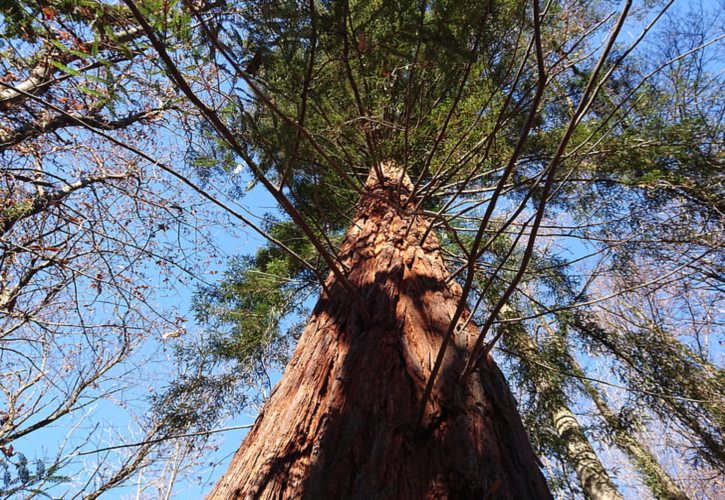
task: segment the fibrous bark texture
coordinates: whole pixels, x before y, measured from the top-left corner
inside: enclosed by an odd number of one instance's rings
[[[447,272],[436,237],[429,236],[423,246],[419,244],[427,222],[406,212],[411,184],[392,163],[384,163],[372,170],[353,223],[341,247],[340,256],[355,294],[331,276],[281,380],[226,472],[210,495],[211,499],[243,498],[370,499],[458,499],[479,498],[526,499],[551,498],[502,373],[490,358],[471,375],[460,379],[466,355],[476,336],[473,324],[457,329],[427,404],[421,426],[416,426],[416,413],[430,371],[461,294],[458,284],[446,282]]]

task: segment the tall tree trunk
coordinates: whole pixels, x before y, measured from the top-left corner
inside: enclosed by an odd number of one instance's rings
[[[556,375],[542,366],[540,349],[524,329],[522,323],[508,323],[504,337],[506,345],[518,357],[540,396],[543,400],[554,430],[561,441],[569,464],[574,468],[584,493],[593,500],[619,500],[623,499],[589,441],[580,423],[569,407],[559,383],[553,380]],[[542,324],[552,339],[556,335],[544,320]]]
[[[389,499],[462,498],[538,499],[551,497],[519,417],[514,400],[499,369],[490,359],[468,378],[460,379],[467,351],[476,336],[473,324],[456,332],[428,402],[421,428],[415,426],[416,412],[429,373],[462,291],[458,285],[446,282],[447,273],[436,237],[428,237],[423,247],[419,244],[426,222],[404,211],[412,185],[391,162],[371,171],[356,217],[341,247],[340,258],[348,272],[348,280],[358,292],[356,299],[331,276],[306,328],[282,378],[227,471],[210,495],[210,499],[231,498]]]

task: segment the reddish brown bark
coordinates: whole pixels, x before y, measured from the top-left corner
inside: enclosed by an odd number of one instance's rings
[[[472,324],[454,336],[428,402],[422,427],[415,429],[416,409],[439,346],[455,310],[461,291],[459,285],[444,283],[447,274],[437,238],[430,236],[422,248],[419,244],[426,223],[392,207],[405,201],[411,183],[407,178],[401,188],[396,187],[401,172],[391,164],[383,165],[385,185],[372,173],[354,221],[341,248],[341,258],[349,272],[348,280],[360,292],[357,301],[331,276],[327,283],[330,294],[322,294],[282,379],[225,473],[210,495],[211,499],[241,498],[378,499],[509,498],[524,499],[551,498],[516,409],[515,402],[498,367],[491,361],[463,380],[458,379],[476,331]]]

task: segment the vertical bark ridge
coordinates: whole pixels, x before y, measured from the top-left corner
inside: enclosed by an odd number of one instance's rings
[[[354,221],[342,245],[340,256],[349,272],[348,279],[360,293],[361,302],[354,302],[333,276],[329,276],[326,289],[315,308],[284,375],[226,472],[211,493],[209,499],[243,498],[376,499],[489,498],[522,499],[551,498],[505,380],[493,360],[464,380],[457,379],[465,361],[464,355],[476,337],[473,324],[456,333],[428,403],[423,429],[414,429],[416,408],[437,352],[461,294],[460,285],[446,283],[447,272],[437,239],[431,235],[423,246],[418,245],[426,222],[405,212],[412,184],[393,163],[384,163],[371,172]]]

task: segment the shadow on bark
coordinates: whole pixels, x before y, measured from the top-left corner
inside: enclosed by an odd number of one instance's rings
[[[394,191],[381,189],[369,180],[374,195],[362,197],[356,219],[341,247],[339,258],[350,271],[346,276],[355,293],[331,276],[278,386],[210,498],[395,499],[522,499],[551,498],[503,375],[491,359],[465,379],[458,378],[477,332],[473,323],[454,333],[427,404],[421,429],[414,428],[419,403],[437,353],[460,298],[460,286],[445,281],[448,275],[437,240],[432,233],[424,245],[419,244],[427,223],[402,213],[380,200]],[[399,172],[388,177],[398,179]]]

